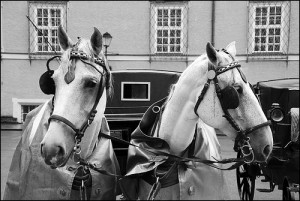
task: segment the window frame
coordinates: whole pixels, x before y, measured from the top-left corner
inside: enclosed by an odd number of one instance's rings
[[[154,46],[155,46],[154,50],[154,54],[183,54],[183,23],[184,6],[180,6],[168,7],[160,5],[155,7],[155,23]],[[168,32],[168,38],[167,36],[168,42],[167,44],[168,50],[167,52],[162,52],[164,51],[159,52],[157,51],[158,47],[157,38],[158,40],[158,36],[157,32],[160,30],[163,30],[161,31],[167,30]],[[180,45],[180,51],[176,52],[178,51],[171,52],[170,49],[171,44],[170,41],[171,39],[170,32],[172,30],[176,31],[179,30],[181,31],[180,36],[180,42],[179,47]],[[170,16],[171,9],[175,9],[176,10],[180,9],[181,11],[181,17],[180,15],[181,24],[180,26],[176,26],[176,25],[173,27],[170,26],[171,20],[171,14]],[[158,10],[161,9],[163,13],[164,10],[168,10],[168,25],[167,27],[163,26],[158,26],[158,20],[157,22],[158,16]],[[175,47],[179,44],[175,43],[174,44]],[[164,45],[162,41],[162,43],[162,48]],[[162,38],[164,38],[163,35],[162,33]],[[177,37],[174,38],[177,39]]]
[[[289,26],[289,21],[288,23],[285,19],[289,16],[285,8],[287,6],[289,6],[288,2],[284,2],[280,5],[279,4],[275,2],[269,2],[268,6],[265,3],[257,2],[250,2],[250,4],[253,4],[248,14],[249,16],[249,29],[253,29],[252,30],[248,30],[251,36],[247,38],[249,39],[248,48],[248,53],[254,55],[272,54],[276,55],[285,54],[285,49],[289,48],[288,47],[284,47],[284,40],[288,40],[289,34],[284,31],[284,27]],[[270,51],[268,50],[269,42],[269,29],[271,28],[275,29],[279,27],[280,29],[280,46],[279,51]],[[261,29],[259,30],[265,29],[266,31],[266,51],[255,51],[255,30],[257,29]],[[272,25],[269,23],[270,15],[270,8],[273,7],[278,7],[279,5],[281,8],[281,21],[280,25],[275,25],[277,24]],[[267,12],[268,12],[266,16],[266,25],[257,25],[255,24],[256,20],[256,8],[257,8],[261,7],[259,8],[267,7]],[[254,17],[251,17],[251,13],[253,13]],[[273,47],[275,47],[274,43],[272,43]],[[272,35],[275,36],[277,35]]]
[[[13,117],[16,118],[18,123],[25,123],[23,122],[22,121],[22,106],[25,105],[39,105],[43,104],[49,100],[50,99],[24,99],[12,98],[13,106]]]
[[[150,101],[151,97],[150,98],[151,84],[150,82],[121,82],[121,101]],[[134,85],[132,84],[139,85],[147,85],[148,93],[147,92],[147,97],[146,99],[138,98],[125,98],[124,95],[124,85],[126,84],[130,84]]]
[[[156,2],[152,1],[154,2],[150,2],[150,47],[151,57],[155,60],[161,58],[167,58],[186,59],[180,56],[186,56],[188,49],[188,1],[164,2]],[[168,30],[168,43],[166,44],[168,47],[168,52],[158,51],[157,50],[158,45],[157,40],[158,36],[157,31],[159,30]],[[176,53],[176,50],[173,52],[170,51],[170,45],[174,45],[176,49],[176,41],[174,44],[170,44],[170,30],[181,30],[180,37],[180,51]],[[158,9],[163,9],[161,10],[168,9],[168,25],[164,28],[158,28]],[[174,26],[170,27],[171,17],[170,13],[172,9],[181,9],[181,17],[180,15],[181,22],[180,29],[179,26],[172,27]],[[173,38],[176,40],[176,36]],[[163,47],[163,41],[161,45]],[[176,18],[176,12],[175,15]]]
[[[42,43],[38,43],[38,32],[33,25],[29,22],[30,32],[29,36],[30,44],[30,53],[35,54],[52,54],[56,52],[61,54],[62,50],[59,46],[57,34],[57,30],[58,26],[52,26],[51,23],[51,13],[51,9],[57,9],[61,10],[61,14],[60,18],[61,20],[60,24],[61,24],[65,27],[66,27],[67,15],[67,3],[65,2],[29,2],[29,13],[28,15],[32,21],[36,26],[39,30],[48,30],[48,42],[56,49],[52,50],[52,49],[47,42],[44,41],[44,37],[42,35]],[[41,25],[38,25],[38,17],[37,15],[38,9],[47,9],[48,11],[48,26]],[[42,52],[38,49],[40,44],[42,44],[42,46],[46,46],[48,47],[48,51],[47,51],[42,48]],[[56,43],[52,45],[52,41],[51,41],[53,37],[56,38]],[[52,36],[52,30],[56,30],[56,35]],[[59,49],[61,50],[57,50],[57,47]],[[42,17],[44,17],[43,14]]]

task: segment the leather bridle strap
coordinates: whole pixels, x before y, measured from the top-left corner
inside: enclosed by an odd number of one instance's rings
[[[200,95],[199,96],[195,105],[194,109],[194,113],[199,117],[198,113],[197,112],[199,106],[203,99],[205,94],[206,94],[207,91],[209,86],[210,86],[210,83],[212,79],[208,78],[208,79],[203,88]],[[208,72],[211,71],[211,72],[215,72],[213,65],[209,62],[208,65]]]
[[[104,64],[104,62],[101,62],[102,60],[95,57],[93,59],[94,62],[102,66],[104,70],[104,73],[100,72],[95,66],[82,60],[83,59],[87,60],[88,58],[86,54],[73,50],[70,54],[71,54],[70,59],[80,59],[83,63],[88,64],[98,71],[101,75],[102,76],[101,81],[95,102],[89,114],[88,114],[86,119],[81,127],[82,128],[77,129],[75,125],[64,117],[57,115],[51,115],[48,120],[49,124],[52,119],[54,119],[62,122],[69,126],[75,133],[75,137],[76,143],[82,142],[81,141],[82,136],[83,138],[84,133],[87,128],[92,122],[97,112],[96,108],[102,96],[104,89],[106,80],[104,74],[105,74],[107,70]]]

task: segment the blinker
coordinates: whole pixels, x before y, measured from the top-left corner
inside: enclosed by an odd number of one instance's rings
[[[54,72],[53,70],[49,70],[42,74],[42,75],[39,80],[39,84],[42,91],[44,93],[48,95],[56,93],[55,92],[55,84],[53,78],[52,80],[52,76]]]
[[[235,88],[231,86],[227,86],[227,87],[221,90],[221,100],[222,104],[225,109],[236,109],[239,105],[239,100],[238,93]]]

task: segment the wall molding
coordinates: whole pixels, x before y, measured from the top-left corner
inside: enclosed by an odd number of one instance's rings
[[[111,61],[150,61],[151,57],[150,55],[144,55],[146,54],[140,55],[135,55],[131,54],[133,55],[108,55],[108,60]],[[1,55],[1,59],[4,60],[4,59],[9,60],[29,60],[29,55],[25,53],[8,53],[2,52]],[[288,56],[288,61],[299,61],[299,54],[291,54],[289,55]],[[266,59],[263,60],[265,61],[286,61],[286,58],[278,58],[274,57],[274,59],[270,58]],[[188,61],[193,61],[201,55],[188,55],[187,58]],[[247,56],[245,55],[237,55],[236,58],[240,61],[245,61],[247,60]],[[44,55],[41,55],[41,58],[33,58],[30,60],[47,60]],[[160,61],[171,62],[172,62],[177,60],[168,60],[164,59]],[[184,62],[187,60],[179,60],[178,61]],[[256,59],[259,61],[262,59]]]

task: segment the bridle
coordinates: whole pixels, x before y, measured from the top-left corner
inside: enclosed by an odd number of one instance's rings
[[[235,104],[232,108],[225,107],[224,98],[222,92],[222,90],[219,85],[217,76],[229,70],[236,68],[239,72],[244,82],[247,83],[247,81],[244,75],[239,68],[242,66],[236,61],[234,59],[225,49],[222,49],[225,53],[229,55],[234,61],[225,66],[216,66],[210,62],[208,62],[208,79],[203,88],[194,107],[195,114],[199,117],[197,111],[200,104],[203,99],[205,94],[207,91],[211,81],[213,80],[217,95],[219,99],[222,109],[224,113],[223,117],[225,117],[232,127],[237,131],[237,135],[235,139],[234,145],[234,149],[237,153],[240,150],[245,158],[251,156],[251,160],[244,159],[246,163],[250,163],[254,161],[254,155],[253,150],[249,142],[250,138],[248,135],[256,130],[271,124],[270,121],[265,122],[244,130],[240,127],[229,113],[228,109],[235,109],[239,103]],[[233,90],[232,86],[231,89],[229,90]]]
[[[82,62],[91,66],[100,73],[101,77],[101,81],[94,104],[91,110],[88,114],[82,126],[78,129],[74,124],[64,117],[63,117],[59,115],[51,115],[48,120],[49,125],[53,119],[61,122],[69,126],[75,133],[74,137],[75,139],[75,144],[73,149],[68,156],[66,160],[67,162],[73,151],[77,156],[78,157],[81,151],[81,148],[80,143],[83,136],[88,126],[92,123],[97,112],[96,108],[102,96],[106,83],[106,76],[110,73],[106,66],[104,61],[97,56],[91,56],[81,51],[78,51],[78,45],[80,41],[80,39],[72,48],[70,52],[70,55],[71,65],[75,65],[76,58],[77,59],[78,59],[82,61]],[[91,63],[90,62],[92,62],[101,66],[104,70],[104,72],[99,71],[99,69]],[[54,56],[47,61],[47,67],[49,70],[49,62],[53,59],[57,57],[58,56]],[[55,99],[53,98],[52,102]],[[53,104],[53,108],[54,110],[54,106]]]

